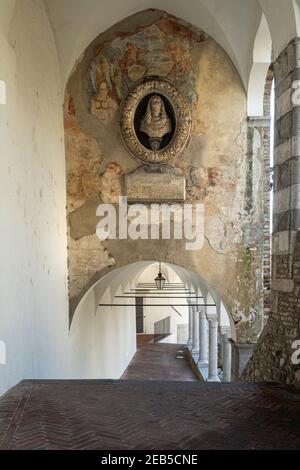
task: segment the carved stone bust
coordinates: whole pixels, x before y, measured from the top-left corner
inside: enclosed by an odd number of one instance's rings
[[[121,129],[124,142],[128,149],[134,157],[145,163],[156,164],[161,164],[166,163],[179,154],[185,147],[189,139],[191,127],[191,116],[189,106],[185,98],[181,92],[174,84],[167,80],[160,78],[149,78],[135,85],[133,89],[130,91],[121,108]]]
[[[164,103],[162,99],[159,95],[154,95],[149,99],[146,112],[141,122],[140,131],[148,135],[150,145],[153,151],[159,150],[162,138],[166,134],[171,132],[172,130],[170,119],[167,114]]]

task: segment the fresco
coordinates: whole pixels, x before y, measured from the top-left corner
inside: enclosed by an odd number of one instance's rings
[[[193,65],[192,51],[196,44],[205,41],[206,36],[195,32],[186,26],[169,18],[161,18],[151,25],[140,29],[132,34],[120,34],[111,41],[95,48],[95,56],[89,68],[89,86],[90,112],[97,117],[103,125],[108,125],[114,117],[120,103],[135,83],[147,76],[156,76],[167,77],[175,82],[182,89],[192,105],[197,102],[196,81],[196,71]]]
[[[67,188],[68,204],[69,210],[73,210],[81,206],[88,199],[95,196],[99,192],[100,178],[100,170],[102,159],[102,154],[96,140],[89,135],[83,132],[77,122],[74,104],[72,97],[66,98],[65,115],[65,144],[69,157],[66,163],[67,177]]]

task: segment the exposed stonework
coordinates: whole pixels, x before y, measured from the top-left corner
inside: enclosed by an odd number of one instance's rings
[[[69,282],[71,317],[79,300],[88,287],[112,267],[119,267],[135,261],[147,259],[160,260],[180,265],[203,276],[217,291],[235,321],[239,342],[255,341],[262,328],[263,304],[263,293],[261,253],[263,241],[262,193],[263,189],[262,144],[260,132],[250,126],[247,145],[246,95],[238,74],[225,52],[215,41],[199,30],[161,11],[152,10],[139,13],[120,23],[101,35],[88,47],[69,80],[66,93],[65,112],[68,200],[69,246]],[[131,156],[122,139],[119,122],[119,109],[128,92],[139,80],[154,75],[167,78],[179,88],[188,101],[192,116],[192,127],[189,145],[170,163],[186,180],[186,203],[203,202],[205,210],[205,246],[199,251],[185,251],[184,242],[177,240],[108,240],[102,243],[95,236],[97,219],[95,209],[97,202],[117,202],[117,197],[124,193],[125,176],[137,170],[141,164]]]
[[[264,234],[263,257],[263,270],[264,292],[264,319],[266,323],[269,316],[271,308],[271,248],[270,205],[271,183],[271,169],[270,165],[271,145],[271,98],[274,75],[273,65],[271,65],[268,71],[265,87],[264,102],[264,115],[267,120],[268,125],[263,128],[263,171],[264,177],[263,188],[263,201],[264,223],[263,228]]]
[[[292,364],[293,341],[300,336],[300,303],[299,299],[300,287],[299,263],[300,259],[300,225],[299,221],[300,199],[299,183],[300,127],[300,102],[298,94],[300,73],[300,39],[297,38],[283,51],[275,63],[276,95],[276,122],[274,180],[274,217],[272,261],[272,309],[270,318],[260,338],[256,349],[243,375],[243,380],[256,380],[279,381],[289,383],[300,383],[299,365]]]

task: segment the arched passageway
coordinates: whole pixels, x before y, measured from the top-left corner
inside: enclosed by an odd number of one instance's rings
[[[162,272],[166,280],[164,288],[159,291],[154,283],[158,270],[159,262],[147,261],[134,263],[112,271],[94,284],[81,300],[74,315],[70,331],[74,363],[81,362],[79,376],[86,378],[120,378],[136,351],[136,334],[144,334],[163,343],[188,344],[191,358],[206,380],[209,374],[209,363],[211,358],[215,368],[211,374],[213,379],[217,379],[216,374],[222,372],[216,368],[223,363],[221,359],[216,363],[223,339],[235,338],[235,326],[218,294],[199,276],[181,267],[167,263],[162,263]],[[209,358],[209,325],[215,328],[216,335],[211,340],[219,342]],[[230,380],[230,366],[227,362],[227,373],[226,380]],[[230,355],[225,358],[230,362]]]

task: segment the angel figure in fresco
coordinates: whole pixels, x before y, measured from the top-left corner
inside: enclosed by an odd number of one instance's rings
[[[105,125],[109,124],[113,117],[118,107],[116,102],[110,95],[108,87],[106,81],[102,80],[99,85],[98,93],[92,97],[91,106],[91,113],[94,115]]]
[[[171,121],[166,112],[165,105],[162,99],[159,95],[153,95],[149,100],[147,107],[146,112],[141,121],[140,131],[148,135],[149,143],[152,150],[155,151],[159,150],[163,136],[172,131]]]

